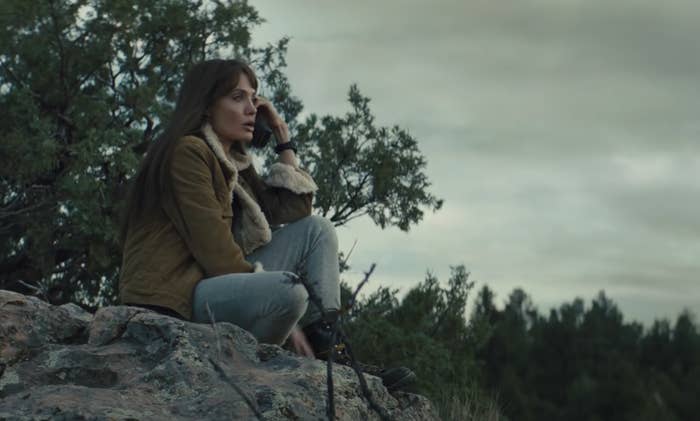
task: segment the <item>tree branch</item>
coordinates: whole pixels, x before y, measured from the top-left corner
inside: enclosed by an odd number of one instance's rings
[[[13,217],[34,211],[43,207],[50,204],[50,201],[45,200],[36,204],[27,206],[23,208],[14,210],[6,210],[7,208],[0,209],[0,220]],[[58,206],[55,203],[54,206]]]
[[[352,254],[358,242],[358,241],[356,238],[352,246],[344,260],[341,263],[340,261],[340,266],[342,267],[346,267],[350,257]]]
[[[334,222],[334,226],[340,226],[346,224],[351,221],[355,219],[359,218],[368,214],[368,211],[365,211],[358,213],[349,217],[335,221],[331,218],[331,222],[332,220]]]
[[[352,206],[359,197],[363,190],[367,181],[370,176],[370,173],[366,173],[352,193],[352,196],[346,201],[344,206],[339,210],[335,211],[333,217],[332,215],[331,220],[335,222],[340,221],[345,221],[340,224],[347,222],[347,218],[353,213],[366,205],[366,202],[360,206]],[[350,186],[351,182],[347,180],[347,178],[343,176],[346,186]]]
[[[369,280],[369,279],[376,267],[376,263],[372,263],[369,270],[365,272],[365,276],[363,280],[358,285],[355,290],[346,304],[346,306],[343,310],[344,313],[346,313],[355,305],[357,297],[359,293],[362,288]]]
[[[50,13],[53,25],[54,33],[59,52],[59,78],[60,84],[63,90],[63,98],[66,103],[70,99],[68,85],[66,80],[65,59],[65,49],[61,37],[61,32],[58,26],[58,19],[56,15],[55,4],[54,0],[50,0],[49,2],[51,13]]]

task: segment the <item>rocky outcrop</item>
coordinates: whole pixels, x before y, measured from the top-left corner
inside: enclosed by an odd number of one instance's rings
[[[288,420],[326,420],[326,368],[323,362],[297,356],[276,346],[259,344],[251,334],[233,324],[219,323],[213,326],[186,322],[135,307],[119,306],[101,308],[93,315],[72,304],[53,306],[36,298],[0,290],[0,420],[234,420],[243,419]],[[376,377],[365,376],[373,398],[393,420],[429,420],[438,418],[429,401],[422,396],[405,393],[390,394]],[[336,415],[339,420],[380,419],[363,398],[356,375],[347,367],[334,364]]]

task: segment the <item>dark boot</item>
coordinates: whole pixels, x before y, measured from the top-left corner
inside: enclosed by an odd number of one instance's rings
[[[333,361],[347,366],[351,367],[351,360],[342,338],[336,338],[335,343],[332,339],[332,326],[335,318],[337,320],[337,312],[327,312],[326,320],[320,320],[302,328],[317,358],[324,360],[328,360],[330,354],[333,353]],[[365,373],[376,376],[381,378],[384,385],[389,391],[396,391],[407,387],[414,383],[416,376],[411,370],[405,367],[383,368],[357,362],[358,368]]]

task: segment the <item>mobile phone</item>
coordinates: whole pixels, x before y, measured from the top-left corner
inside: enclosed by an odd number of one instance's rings
[[[272,131],[265,117],[263,117],[262,113],[258,112],[256,115],[252,141],[251,142],[251,146],[255,148],[264,148],[267,144],[272,134]]]

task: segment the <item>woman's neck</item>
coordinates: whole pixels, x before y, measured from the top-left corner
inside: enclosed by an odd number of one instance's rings
[[[228,155],[230,155],[233,145],[236,142],[226,140],[220,137],[218,139],[220,144],[221,144],[223,151]]]
[[[233,152],[237,152],[242,154],[246,154],[246,152],[242,142],[238,141],[234,141],[229,144],[229,145],[228,149],[224,149],[230,154]]]

